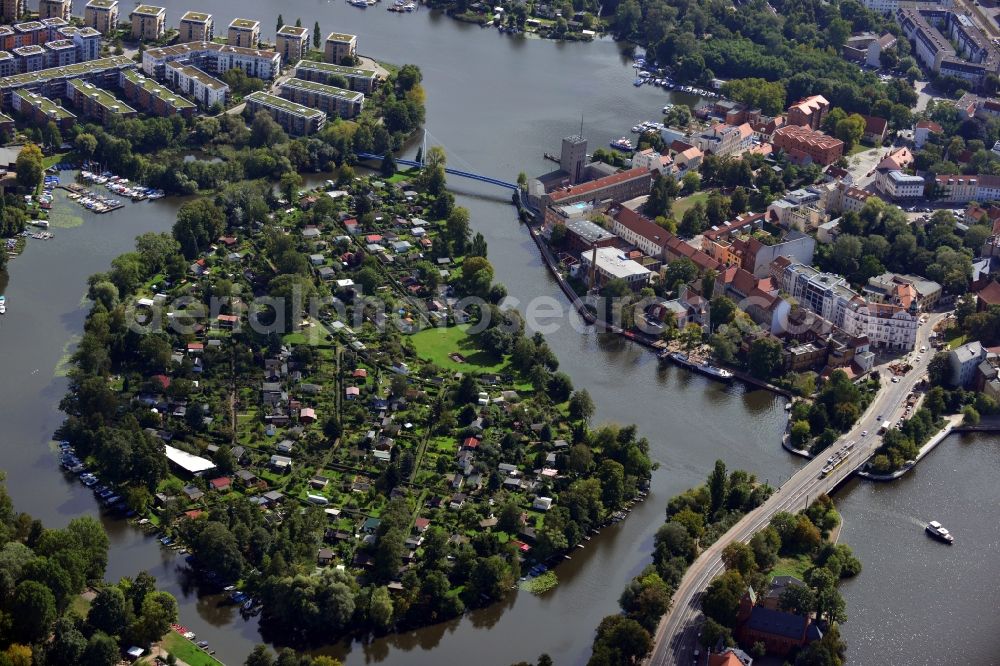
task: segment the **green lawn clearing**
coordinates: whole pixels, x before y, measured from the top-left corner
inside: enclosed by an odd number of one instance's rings
[[[472,336],[467,333],[468,325],[445,328],[427,328],[413,335],[411,339],[419,357],[429,361],[442,368],[457,371],[499,372],[505,364],[505,360],[481,350]],[[465,361],[453,359],[450,354],[459,354]]]
[[[711,192],[707,191],[703,191],[692,194],[686,197],[680,198],[674,201],[672,209],[673,218],[679,221],[687,210],[691,208],[697,203],[705,204],[707,201]]]
[[[192,666],[222,666],[222,663],[197,646],[174,631],[170,631],[161,642],[160,646],[166,651],[173,654],[177,659],[186,663]]]
[[[792,576],[802,581],[807,570],[813,566],[811,559],[805,555],[801,555],[797,557],[785,557],[780,559],[770,573],[772,577],[783,576]]]

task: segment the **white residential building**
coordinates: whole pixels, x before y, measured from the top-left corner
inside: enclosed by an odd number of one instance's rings
[[[925,182],[923,177],[907,174],[898,170],[880,170],[876,176],[875,185],[879,192],[891,199],[913,199],[923,197]]]
[[[940,193],[939,201],[953,203],[967,203],[971,201],[986,202],[1000,200],[1000,176],[978,174],[980,175],[939,175],[936,179],[936,185]]]
[[[909,351],[915,347],[918,324],[917,318],[901,306],[868,302],[860,296],[856,296],[845,311],[842,328],[850,334],[857,336],[867,336],[873,346],[894,350]]]
[[[628,208],[622,207],[613,218],[612,232],[627,243],[634,246],[648,256],[658,258],[663,257],[664,247],[670,237],[670,232]]]
[[[772,265],[772,276],[779,284],[781,291],[789,294],[804,308],[820,315],[853,336],[867,336],[872,345],[888,349],[901,350],[912,350],[915,344],[918,322],[916,317],[903,307],[895,305],[869,302],[851,289],[846,279],[838,275],[821,272],[811,267],[780,257]]]
[[[148,49],[143,54],[142,69],[149,76],[160,78],[165,76],[164,69],[167,63],[181,61],[191,64],[213,75],[220,75],[231,69],[240,68],[249,76],[267,80],[273,80],[280,72],[281,56],[273,50],[246,48],[203,41],[187,42],[160,48]]]
[[[749,149],[753,144],[754,131],[748,123],[737,126],[719,123],[693,137],[694,145],[704,153],[710,153],[719,157],[735,154],[739,154]]]
[[[216,104],[224,105],[229,91],[228,85],[193,66],[177,62],[168,62],[165,68],[165,80],[174,88],[195,101],[204,108],[209,108]]]
[[[672,171],[673,163],[673,159],[668,155],[662,155],[651,148],[647,148],[634,154],[632,158],[632,168],[646,168],[652,171],[657,171],[664,175],[668,174]]]
[[[637,290],[650,282],[653,272],[634,260],[628,259],[622,250],[615,248],[605,247],[597,248],[594,252],[588,251],[581,253],[581,277],[585,279],[590,275],[592,262],[596,253],[596,271],[598,284],[602,286],[612,279],[620,279],[629,284],[631,288]]]
[[[975,374],[976,369],[982,361],[986,359],[986,351],[980,342],[974,341],[953,349],[948,353],[948,357],[951,373],[949,379],[950,385],[957,387],[967,387],[971,382]]]

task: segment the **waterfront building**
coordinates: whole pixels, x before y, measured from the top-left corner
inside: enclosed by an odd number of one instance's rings
[[[309,135],[319,131],[324,127],[326,120],[326,114],[318,109],[313,109],[277,96],[260,91],[256,91],[245,98],[248,110],[251,116],[260,111],[266,111],[289,135],[296,136]]]
[[[56,18],[60,18],[68,21],[72,14],[72,0],[39,0],[39,19]]]
[[[165,75],[165,68],[169,62],[183,62],[191,64],[213,75],[220,75],[232,68],[242,69],[248,76],[268,80],[275,78],[280,72],[281,55],[271,50],[245,48],[205,41],[178,44],[146,50],[143,55],[142,69],[147,75],[162,79]]]
[[[740,602],[735,633],[740,643],[746,645],[763,644],[769,653],[783,656],[812,642],[822,638],[823,632],[819,625],[813,621],[809,615],[800,615],[767,607],[759,601],[753,588],[749,587]]]
[[[84,19],[85,25],[92,28],[105,35],[110,35],[117,27],[119,19],[119,11],[118,0],[89,0],[85,8]]]
[[[50,41],[46,43],[44,48],[46,52],[46,63],[45,67],[50,68],[67,66],[77,63],[78,52],[77,48],[73,41],[68,39]]]
[[[626,171],[617,173],[577,185],[572,185],[546,193],[541,197],[543,206],[558,204],[563,205],[584,201],[589,202],[598,202],[607,200],[616,201],[627,201],[636,197],[648,194],[652,183],[653,175],[649,170],[641,168],[635,168]]]
[[[135,116],[137,111],[107,91],[79,79],[72,79],[66,83],[66,96],[74,106],[85,116],[106,125],[114,118],[120,119]]]
[[[602,287],[613,279],[622,280],[629,285],[631,289],[638,290],[650,283],[654,273],[641,264],[627,257],[624,251],[613,247],[598,247],[590,251],[583,252],[580,257],[581,261],[578,277],[589,282],[591,275],[596,279],[595,287]]]
[[[377,71],[306,60],[301,60],[295,66],[295,77],[301,79],[323,83],[329,83],[330,77],[335,75],[344,77],[348,82],[350,89],[369,95],[373,92],[376,85],[377,77]]]
[[[224,105],[229,92],[229,86],[200,69],[194,66],[180,62],[172,61],[165,66],[165,80],[175,89],[185,94],[204,108],[209,108],[217,104]]]
[[[332,86],[295,78],[291,78],[281,83],[279,93],[282,98],[322,111],[329,116],[338,116],[345,119],[350,119],[360,114],[365,97],[362,93],[346,90]]]
[[[329,63],[338,64],[345,64],[345,58],[349,59],[348,65],[353,64],[353,60],[356,56],[357,48],[357,36],[351,34],[333,32],[328,35],[325,43],[324,56],[324,60]]]
[[[61,131],[69,130],[76,120],[76,116],[47,97],[25,90],[17,90],[12,95],[12,101],[11,108],[26,118],[35,126],[43,127],[50,121],[55,123]]]
[[[135,70],[126,70],[121,72],[119,84],[123,91],[124,98],[144,112],[160,116],[167,116],[178,114],[186,118],[190,118],[194,116],[197,106],[179,94],[144,76]]]
[[[213,40],[214,36],[214,23],[212,15],[207,13],[194,11],[187,11],[180,19],[179,26],[180,40],[186,42],[205,41],[209,42]]]
[[[7,22],[13,22],[23,18],[27,11],[26,0],[0,0],[0,20]]]
[[[48,57],[48,53],[42,46],[35,45],[19,47],[14,49],[13,53],[18,73],[26,73],[33,72],[45,69]]]
[[[565,221],[567,245],[570,252],[583,252],[596,247],[614,247],[618,240],[616,236],[597,224],[585,218],[576,218]],[[582,204],[573,204],[577,206]]]
[[[281,56],[283,63],[289,63],[298,62],[304,58],[308,52],[309,46],[309,32],[307,28],[299,26],[289,25],[284,25],[276,32],[276,50]]]
[[[563,138],[561,145],[560,162],[560,169],[568,175],[569,184],[573,185],[584,181],[586,177],[587,153],[587,139],[580,134]]]
[[[130,13],[131,29],[131,37],[135,40],[156,41],[163,37],[167,31],[165,22],[166,14],[165,8],[151,5],[139,5]]]
[[[243,48],[256,49],[260,41],[260,25],[259,21],[242,18],[236,18],[229,24],[227,36],[227,42],[230,46],[234,46]]]
[[[814,163],[826,166],[838,160],[843,155],[844,143],[840,140],[805,126],[790,125],[777,129],[772,136],[772,142],[775,147],[787,153],[791,161],[799,163]]]
[[[72,36],[72,40],[77,50],[77,62],[83,62],[100,58],[101,46],[101,35],[96,29],[89,27],[85,27],[77,29],[73,29]]]

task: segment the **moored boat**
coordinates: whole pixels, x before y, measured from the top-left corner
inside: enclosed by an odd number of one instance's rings
[[[625,151],[629,151],[633,150],[633,144],[627,137],[622,137],[614,141],[611,141],[609,145],[613,148],[618,150]]]
[[[732,380],[734,376],[732,372],[726,369],[715,366],[706,361],[693,358],[687,354],[679,352],[666,353],[666,357],[678,365],[685,368],[705,375],[721,381],[728,381]],[[661,353],[661,359],[665,357]]]

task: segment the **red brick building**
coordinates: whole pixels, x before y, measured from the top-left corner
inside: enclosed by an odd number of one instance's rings
[[[543,207],[549,205],[566,205],[581,202],[591,202],[609,200],[620,202],[650,193],[653,176],[652,172],[644,168],[637,168],[614,174],[588,182],[564,188],[547,193],[543,198]]]
[[[830,108],[830,104],[822,95],[814,95],[798,101],[790,106],[787,111],[788,124],[809,127],[815,130],[819,129]]]
[[[786,655],[794,649],[800,648],[815,640],[821,639],[823,634],[820,628],[810,617],[781,611],[768,607],[758,601],[753,589],[749,587],[741,601],[737,619],[736,638],[741,645],[751,646],[758,642],[763,643],[769,654]]]
[[[806,163],[810,162],[826,166],[836,161],[843,155],[844,145],[842,141],[805,126],[790,125],[776,130],[772,136],[772,142],[775,147],[787,153],[791,160],[798,163]]]

